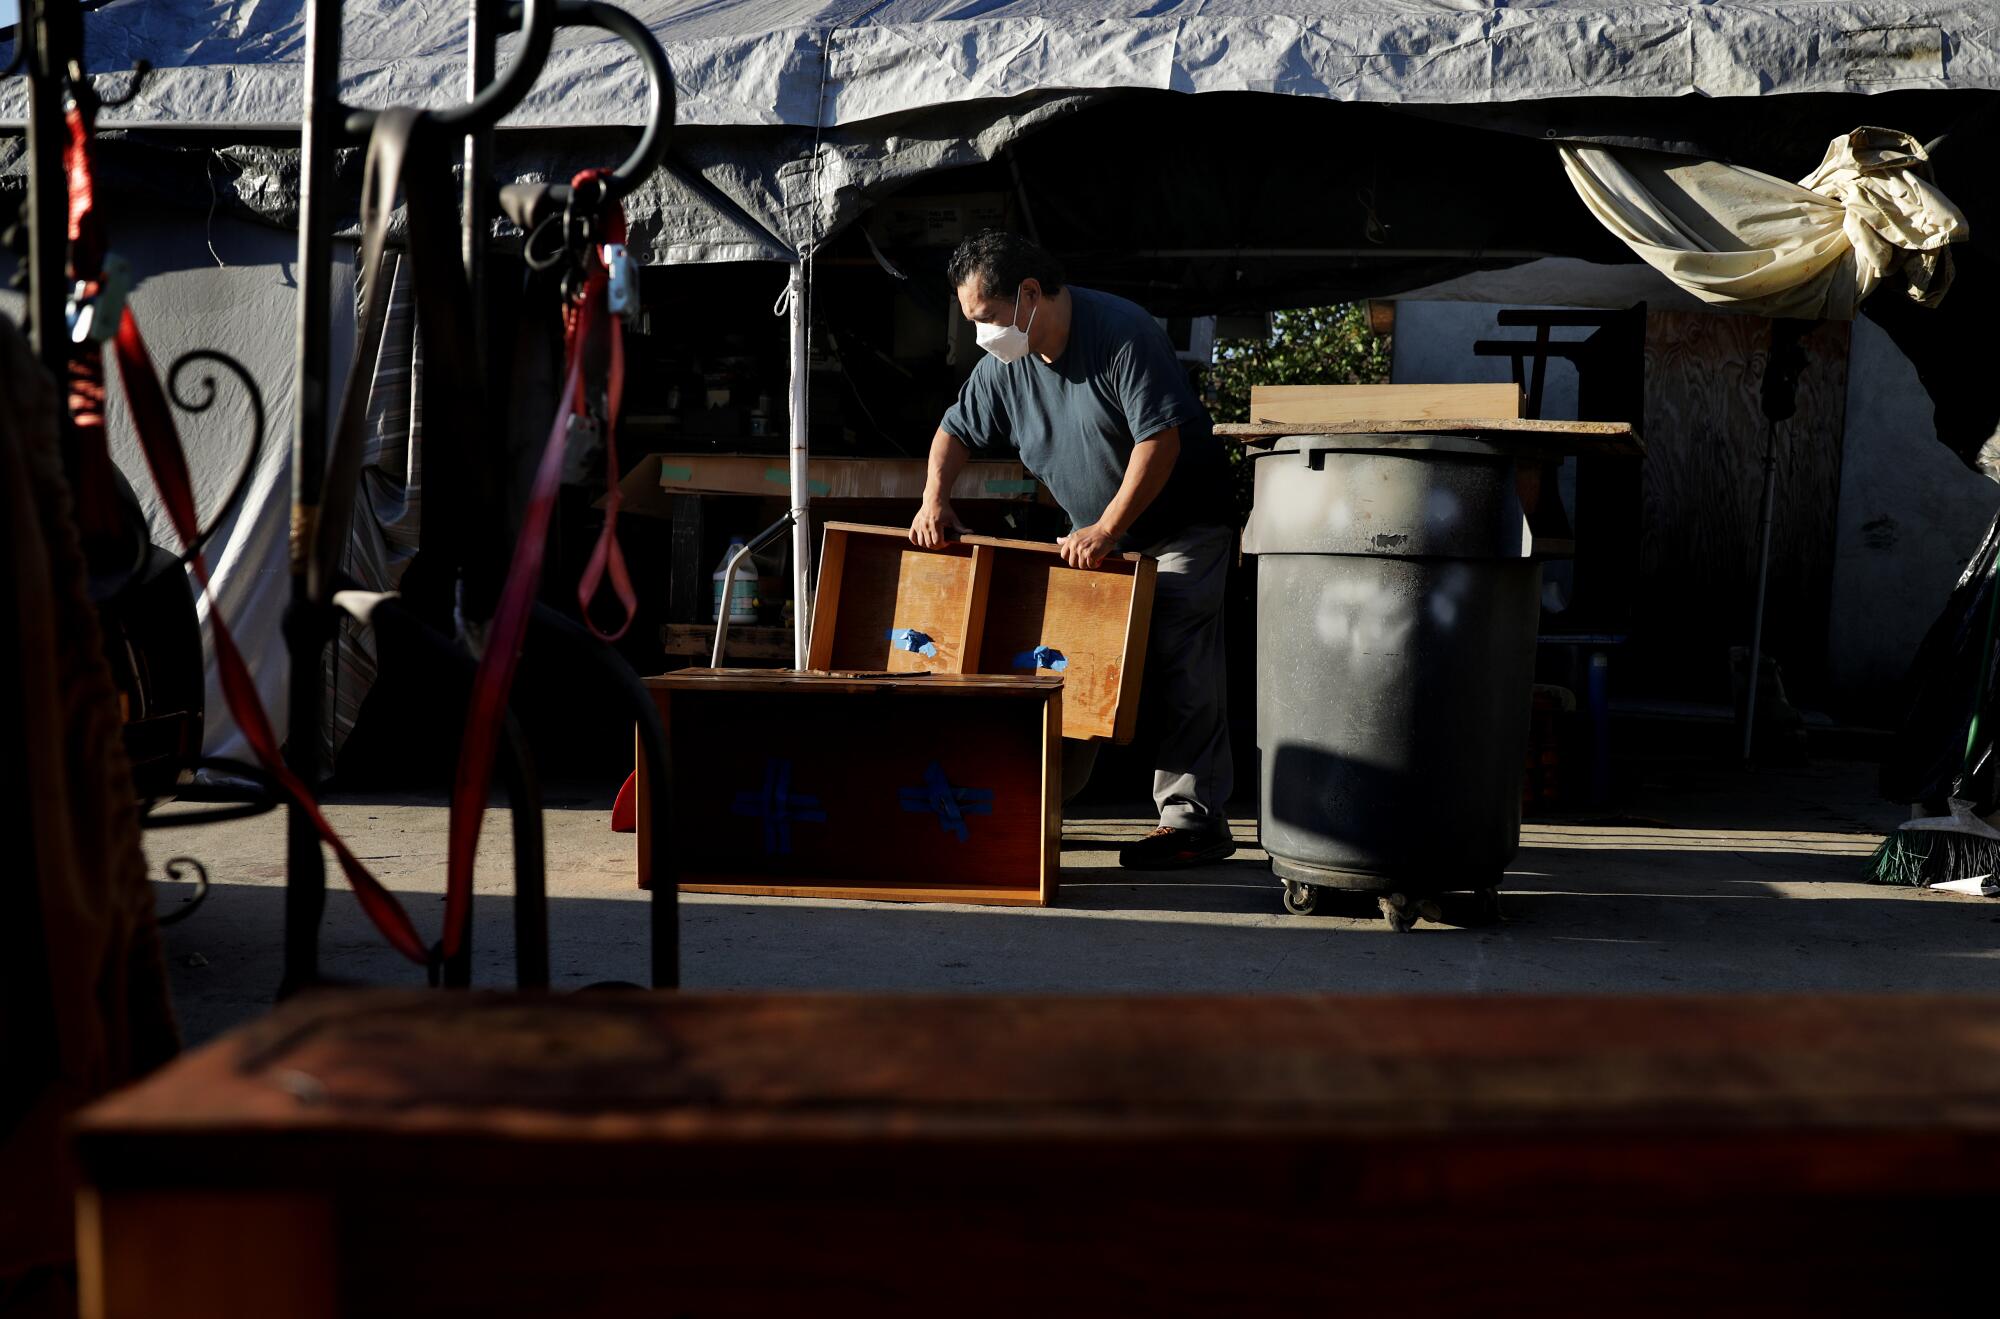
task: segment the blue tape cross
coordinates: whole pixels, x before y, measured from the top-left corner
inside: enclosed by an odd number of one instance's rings
[[[791,825],[795,822],[824,822],[827,818],[817,795],[795,794],[790,791],[791,761],[782,759],[772,759],[767,762],[764,782],[761,789],[739,792],[733,802],[732,813],[739,816],[761,817],[763,821],[764,847],[765,854],[784,855],[791,853]]]
[[[953,834],[961,842],[969,841],[969,831],[964,816],[992,814],[994,793],[991,789],[953,788],[939,763],[933,761],[925,771],[923,785],[898,790],[903,811],[936,814],[942,830]]]
[[[1038,645],[1033,649],[1014,656],[1014,667],[1024,669],[1047,669],[1058,672],[1066,670],[1067,660],[1063,653],[1052,647],[1045,645]]]
[[[938,652],[935,642],[925,633],[910,628],[890,629],[887,634],[888,638],[898,649],[935,658]]]

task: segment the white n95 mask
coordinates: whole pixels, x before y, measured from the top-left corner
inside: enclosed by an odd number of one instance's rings
[[[975,326],[975,340],[980,347],[1003,363],[1010,364],[1023,358],[1029,351],[1029,331],[1039,308],[1039,298],[1037,307],[1031,314],[1027,329],[1018,328],[1011,323],[1004,326],[980,323]],[[1018,288],[1015,301],[1017,318],[1020,292]]]

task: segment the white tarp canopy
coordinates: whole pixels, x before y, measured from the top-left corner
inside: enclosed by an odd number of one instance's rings
[[[1254,92],[1314,101],[1369,102],[1446,117],[1536,115],[1551,98],[1615,98],[1649,121],[1662,98],[1772,97],[1781,94],[2000,90],[2000,0],[1145,0],[1120,12],[1083,0],[621,0],[663,42],[675,71],[681,126],[670,162],[626,202],[636,246],[651,261],[784,260],[825,240],[878,194],[920,175],[994,158],[1005,146],[1114,93]],[[126,169],[147,152],[168,180],[192,160],[196,200],[212,214],[218,194],[280,227],[298,188],[295,149],[251,136],[298,126],[307,16],[306,0],[109,0],[84,16],[90,69],[110,73],[143,58],[156,68],[140,98],[103,116],[104,129],[206,130],[219,136],[173,142],[165,131],[130,145]],[[647,96],[642,70],[619,42],[591,29],[560,32],[547,69],[508,127],[495,156],[519,177],[564,177],[580,163],[601,163],[607,130],[640,124]],[[466,0],[381,0],[346,5],[341,94],[352,105],[447,104],[463,99]],[[274,494],[242,522],[260,527],[222,591],[261,668],[282,653],[277,611],[247,608],[249,587],[283,580],[283,500]],[[0,80],[0,130],[24,122],[26,79]],[[0,191],[11,190],[27,167],[17,140],[0,139]],[[290,323],[274,311],[255,338],[281,355],[289,348]],[[206,458],[215,473],[233,470],[239,443],[233,438]],[[1310,140],[1299,148],[1337,161],[1342,143]],[[192,287],[238,272],[182,271]],[[226,726],[210,726],[210,748],[228,748]],[[235,529],[217,555],[237,552]],[[154,281],[136,297],[162,296]]]
[[[1665,97],[2000,87],[2000,5],[1990,0],[1158,0],[1118,14],[1087,0],[626,0],[666,46],[681,93],[680,123],[695,126],[836,126],[952,103],[1054,92],[1147,89],[1187,92],[1252,91],[1350,101],[1462,106],[1574,96]],[[158,69],[149,93],[105,123],[274,130],[297,125],[307,9],[302,0],[111,0],[85,18],[91,67],[110,71],[145,57]],[[446,104],[463,96],[465,2],[348,4],[343,47],[343,96],[356,105]],[[509,124],[526,128],[631,125],[643,121],[643,76],[618,42],[592,29],[561,32],[543,79]],[[0,125],[22,122],[25,87],[19,79],[0,87]]]

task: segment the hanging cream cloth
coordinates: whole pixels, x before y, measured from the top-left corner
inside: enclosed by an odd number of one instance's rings
[[[1966,217],[1929,181],[1929,159],[1922,145],[1905,133],[1865,126],[1832,141],[1821,165],[1797,184],[1742,167],[1662,153],[1590,147],[1561,147],[1565,168],[1579,195],[1599,220],[1649,264],[1700,299],[1737,311],[1776,317],[1851,320],[1859,303],[1891,274],[1907,295],[1926,304],[1941,299],[1950,280],[1949,244],[1970,236]]]

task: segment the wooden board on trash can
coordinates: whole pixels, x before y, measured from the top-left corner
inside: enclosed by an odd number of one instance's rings
[[[1484,382],[1443,384],[1253,385],[1250,396],[1250,421],[1268,423],[1314,423],[1374,420],[1409,420],[1487,418],[1517,419],[1521,414],[1521,389],[1517,384]]]
[[[833,522],[825,525],[808,663],[809,670],[873,670],[898,673],[1055,675],[1065,679],[1062,736],[1128,742],[1135,732],[1157,564],[1139,554],[1117,554],[1090,571],[1067,566],[1053,544],[969,535],[933,551],[911,545],[905,529]],[[1036,663],[1038,646],[1060,653],[1060,670]]]
[[[1396,439],[1421,442],[1440,435],[1467,436],[1509,452],[1548,455],[1593,454],[1636,456],[1645,453],[1642,439],[1630,423],[1474,417],[1455,419],[1380,421],[1217,423],[1213,429],[1216,437],[1253,445],[1293,437],[1320,436],[1366,436],[1384,440],[1368,447],[1391,447]]]
[[[650,887],[658,860],[666,862],[683,890],[731,894],[1047,906],[1059,885],[1061,804],[1060,733],[1063,685],[1058,677],[924,674],[841,675],[753,670],[690,669],[646,680],[666,724],[673,777],[670,826],[660,830],[651,816],[647,768],[639,758],[637,837],[639,882]]]

